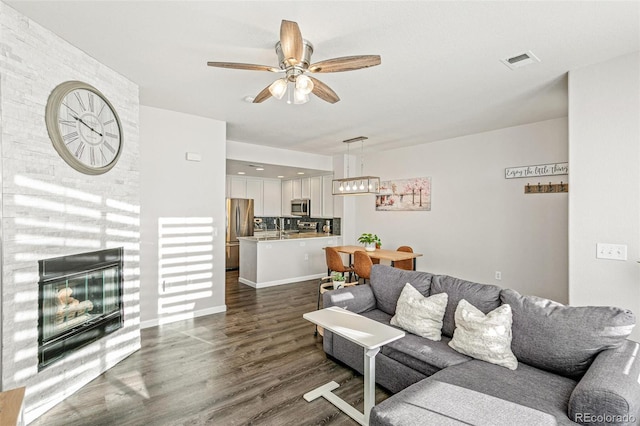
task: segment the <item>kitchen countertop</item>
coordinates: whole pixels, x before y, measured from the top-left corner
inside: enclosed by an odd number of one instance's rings
[[[275,235],[268,233],[266,233],[271,235],[262,236],[238,237],[238,240],[243,240],[260,242],[269,241],[283,241],[303,239],[316,238],[326,238],[338,236],[334,234],[320,233],[291,233],[279,235]]]

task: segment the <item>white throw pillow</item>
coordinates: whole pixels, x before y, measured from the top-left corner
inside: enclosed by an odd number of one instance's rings
[[[449,346],[461,353],[481,360],[515,370],[518,364],[517,360],[511,350],[512,330],[512,313],[510,305],[503,304],[486,315],[463,298],[456,307],[455,318],[456,327]]]
[[[391,319],[390,323],[412,333],[431,340],[437,341],[441,340],[441,332],[443,324],[443,319],[448,299],[447,293],[441,293],[426,298],[408,282],[404,287],[398,299],[396,307],[396,314]]]

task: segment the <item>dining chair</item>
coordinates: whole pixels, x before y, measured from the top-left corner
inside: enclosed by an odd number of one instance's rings
[[[365,284],[368,278],[370,280],[371,270],[373,263],[371,259],[367,253],[363,250],[358,250],[354,252],[354,270],[359,282],[359,278],[363,278]]]
[[[349,278],[347,282],[350,282],[353,274],[354,270],[351,265],[345,266],[339,253],[334,247],[325,247],[325,251],[326,261],[328,270],[328,274],[330,277],[332,272],[349,273]]]
[[[394,267],[399,269],[408,270],[413,270],[413,259],[406,259],[408,260],[404,260],[396,261],[394,263]],[[408,252],[413,253],[413,249],[409,246],[402,246],[398,247],[397,251],[404,252]]]

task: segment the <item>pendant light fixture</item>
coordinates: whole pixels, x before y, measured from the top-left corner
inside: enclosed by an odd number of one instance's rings
[[[344,178],[332,180],[332,195],[355,195],[378,194],[380,185],[380,178],[372,176],[364,176],[363,167],[364,167],[363,146],[364,140],[368,139],[367,137],[361,136],[346,140],[342,142],[347,144],[347,158],[350,152],[349,148],[351,143],[357,142],[361,142],[361,148],[360,161],[361,165],[360,176],[354,177],[349,177],[349,159],[347,159],[347,176]]]

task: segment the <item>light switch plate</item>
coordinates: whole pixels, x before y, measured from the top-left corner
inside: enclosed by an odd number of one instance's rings
[[[627,260],[627,245],[618,244],[598,243],[597,246],[597,253],[596,257],[600,259],[621,260]]]

